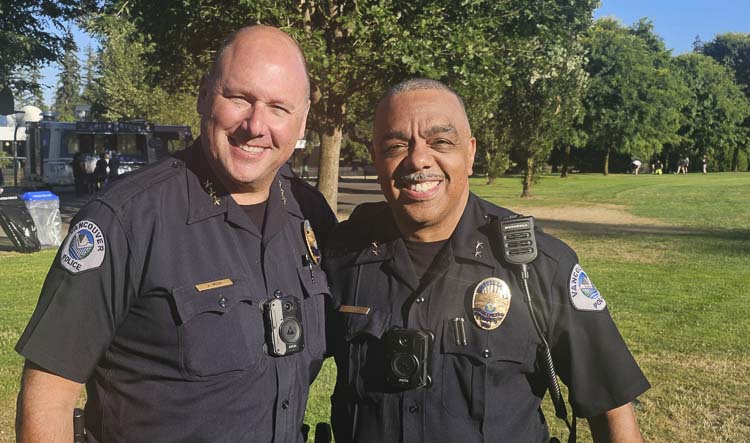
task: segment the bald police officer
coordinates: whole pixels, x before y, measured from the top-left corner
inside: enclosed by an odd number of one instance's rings
[[[191,148],[161,162],[122,177],[79,212],[49,272],[36,309],[16,348],[26,359],[17,411],[17,430],[19,441],[71,441],[72,411],[84,383],[88,392],[85,419],[89,442],[255,441],[302,442],[301,429],[309,386],[319,370],[324,352],[323,305],[328,292],[326,279],[321,270],[315,233],[323,236],[335,223],[335,217],[319,193],[291,175],[286,163],[304,132],[309,105],[309,84],[304,57],[296,41],[276,28],[258,26],[243,29],[230,36],[201,85],[197,106],[201,119],[201,137]]]
[[[476,197],[469,189],[468,178],[472,173],[475,147],[461,97],[440,82],[416,78],[393,87],[376,106],[371,153],[387,203],[363,204],[334,231],[324,266],[329,276],[335,311],[332,338],[338,374],[331,406],[335,441],[378,442],[484,441],[541,442],[549,440],[549,432],[540,405],[548,385],[541,352],[542,336],[549,344],[557,372],[569,388],[574,415],[588,418],[595,441],[641,441],[631,401],[650,387],[620,336],[599,293],[579,264],[576,254],[562,242],[537,230],[535,234],[538,254],[527,270],[532,303],[542,334],[536,332],[518,268],[505,260],[498,246],[498,223],[516,214]]]

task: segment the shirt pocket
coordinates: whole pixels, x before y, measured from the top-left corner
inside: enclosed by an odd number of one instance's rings
[[[384,392],[384,351],[381,338],[390,325],[391,313],[371,308],[369,314],[337,313],[344,316],[343,323],[345,325],[344,338],[347,344],[349,355],[349,372],[348,381],[356,401],[367,401],[381,404]]]
[[[533,359],[530,348],[530,337],[527,330],[515,328],[508,322],[491,331],[481,329],[469,321],[464,322],[466,339],[465,346],[457,340],[452,320],[444,320],[442,327],[440,357],[442,361],[442,370],[440,383],[443,408],[452,416],[465,419],[480,420],[490,417],[507,415],[513,408],[514,399],[519,395],[529,395],[529,385],[525,374],[533,368]]]
[[[325,308],[326,298],[330,299],[330,292],[325,274],[319,267],[308,268],[304,266],[297,269],[300,282],[304,292],[304,296],[301,303],[303,330],[305,342],[305,348],[313,359],[322,359],[326,350],[325,325]]]
[[[248,279],[232,278],[232,285],[199,291],[194,285],[174,288],[172,294],[178,318],[178,330],[180,369],[186,376],[207,377],[238,371],[247,371],[256,366],[263,357],[264,330],[259,300],[253,294],[255,293]]]

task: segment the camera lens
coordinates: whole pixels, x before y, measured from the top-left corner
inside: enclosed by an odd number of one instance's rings
[[[294,343],[298,341],[300,337],[301,333],[301,325],[296,319],[292,318],[287,318],[280,324],[279,329],[279,334],[282,340],[286,343]]]
[[[418,370],[419,362],[414,354],[400,353],[395,355],[394,355],[391,361],[391,368],[394,374],[399,377],[403,377],[403,378],[412,376]]]

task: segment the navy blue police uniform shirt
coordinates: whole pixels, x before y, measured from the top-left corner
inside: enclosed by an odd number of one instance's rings
[[[67,379],[86,384],[88,397],[84,414],[90,441],[111,442],[177,441],[234,442],[298,442],[310,384],[319,371],[325,350],[324,303],[329,291],[325,275],[317,265],[310,266],[302,224],[307,215],[320,239],[337,223],[334,215],[318,192],[282,168],[271,186],[263,232],[256,226],[231,197],[220,189],[197,143],[176,156],[123,177],[79,212],[46,278],[37,307],[16,348],[28,360]],[[273,357],[264,352],[264,326],[260,304],[278,294],[297,297],[301,302],[305,350],[283,357]]]
[[[386,203],[360,205],[349,219],[334,230],[323,267],[329,275],[332,299],[329,341],[339,371],[332,401],[332,422],[336,442],[425,442],[444,441],[491,442],[547,442],[550,434],[539,405],[546,391],[545,376],[536,352],[541,340],[534,329],[517,272],[495,258],[502,256],[492,250],[489,227],[492,218],[511,216],[511,212],[493,205],[471,194],[458,226],[421,279],[417,275]],[[539,256],[530,266],[530,288],[537,315],[551,347],[557,373],[570,389],[570,402],[577,417],[590,417],[628,403],[650,387],[631,355],[610,316],[604,300],[578,264],[577,255],[561,241],[537,231]],[[381,338],[393,326],[431,330],[435,337],[431,360],[431,386],[397,393],[384,385],[384,351]],[[472,302],[475,289],[482,280],[493,277],[506,283],[510,291],[510,305],[502,323],[494,330],[481,329],[473,319]],[[465,342],[457,338],[453,322],[456,317],[464,318]],[[351,309],[339,310],[342,305],[369,307],[370,311]]]

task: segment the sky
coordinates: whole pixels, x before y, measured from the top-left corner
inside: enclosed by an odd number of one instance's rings
[[[717,33],[738,32],[750,33],[750,0],[601,0],[602,5],[594,13],[595,18],[610,16],[617,17],[627,27],[645,16],[654,23],[656,33],[663,38],[667,47],[673,50],[673,56],[692,51],[692,43],[697,35],[705,42],[712,40]],[[46,104],[51,104],[59,70],[56,65],[49,65],[42,70],[45,95]],[[79,59],[85,60],[84,52],[89,43],[96,49],[97,41],[73,26],[73,32],[79,48]]]

